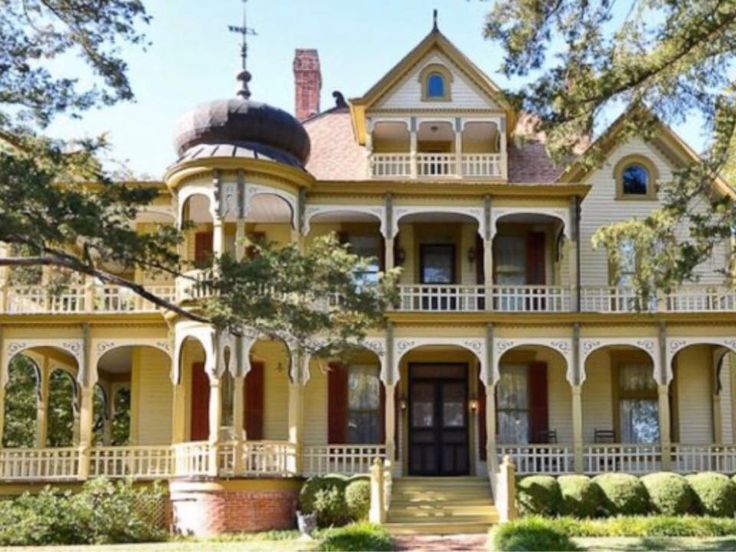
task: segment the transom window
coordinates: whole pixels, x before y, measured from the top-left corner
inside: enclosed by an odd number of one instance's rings
[[[619,366],[619,422],[621,443],[658,443],[660,436],[657,386],[652,376],[652,366],[642,363],[630,363]]]
[[[427,79],[427,89],[426,94],[428,98],[442,98],[446,95],[445,88],[445,82],[444,78],[441,74],[434,72],[435,73],[430,73]]]
[[[638,195],[647,196],[650,183],[650,177],[648,169],[641,164],[637,163],[632,163],[625,167],[622,173],[622,190],[624,195]]]
[[[380,436],[380,383],[378,370],[376,366],[353,365],[348,368],[348,420],[347,443],[363,444],[378,443]]]

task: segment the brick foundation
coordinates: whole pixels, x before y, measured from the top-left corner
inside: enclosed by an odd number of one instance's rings
[[[169,486],[174,530],[178,534],[202,536],[241,532],[251,532],[294,528],[296,524],[295,517],[298,495],[301,485],[301,481],[283,480],[215,480],[213,481],[171,481]]]

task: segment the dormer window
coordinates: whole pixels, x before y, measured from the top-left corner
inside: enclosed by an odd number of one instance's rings
[[[616,180],[616,195],[617,199],[630,199],[635,200],[656,199],[656,189],[657,171],[656,167],[648,158],[638,155],[632,155],[624,158],[619,161],[614,170],[614,176]]]
[[[420,74],[419,79],[421,86],[422,101],[450,101],[451,97],[451,91],[452,75],[443,65],[437,64],[431,64],[423,68]]]
[[[445,96],[445,85],[444,78],[441,74],[437,73],[431,73],[427,79],[427,89],[426,94],[428,98],[440,99]]]

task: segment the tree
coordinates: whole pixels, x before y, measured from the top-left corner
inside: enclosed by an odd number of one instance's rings
[[[9,366],[8,381],[6,388],[4,429],[2,443],[2,447],[19,447],[32,448],[35,444],[37,426],[36,421],[39,392],[38,369],[28,357],[21,355],[16,355],[11,361]]]
[[[489,12],[485,27],[486,37],[498,41],[505,54],[502,69],[506,76],[527,78],[528,82],[513,98],[519,108],[531,114],[535,131],[546,134],[548,147],[558,161],[564,161],[587,144],[602,116],[613,108],[627,106],[618,122],[614,143],[620,143],[635,135],[650,137],[665,123],[674,124],[700,117],[709,142],[701,160],[683,166],[663,191],[663,206],[647,217],[605,227],[595,235],[594,244],[605,247],[614,261],[624,241],[635,244],[639,266],[632,284],[643,297],[658,289],[669,290],[685,280],[695,279],[695,267],[710,257],[714,247],[731,237],[736,219],[736,207],[732,199],[733,191],[719,179],[733,149],[736,125],[733,64],[736,59],[736,3],[732,0],[632,0],[622,3],[611,0],[499,0]],[[597,168],[605,155],[600,141],[596,146],[588,147],[576,163]],[[713,182],[720,183],[720,193],[713,193]],[[678,227],[688,229],[684,236],[678,232]]]
[[[319,239],[304,253],[296,246],[257,245],[257,255],[238,260],[226,255],[214,260],[215,266],[204,282],[191,282],[215,291],[206,303],[183,306],[158,296],[126,276],[136,269],[152,274],[163,273],[171,277],[184,277],[188,267],[175,251],[183,236],[173,225],[162,225],[143,235],[128,224],[161,193],[155,186],[122,182],[110,175],[99,161],[99,154],[106,146],[104,139],[59,143],[38,135],[56,115],[64,113],[78,117],[91,107],[133,98],[125,63],[119,56],[120,45],[145,45],[145,38],[138,28],[150,20],[140,0],[0,0],[4,11],[0,23],[0,75],[0,241],[10,245],[11,254],[0,258],[0,265],[36,275],[40,266],[55,267],[58,280],[52,291],[80,275],[92,276],[104,283],[123,286],[156,304],[190,319],[214,324],[217,329],[283,339],[308,352],[335,351],[359,340],[370,326],[378,324],[392,297],[388,291],[395,275],[388,275],[377,288],[356,285],[353,277],[366,263],[332,238]],[[80,80],[54,76],[46,60],[58,55],[79,54],[88,64],[101,88],[83,88]],[[322,298],[340,296],[339,303],[323,303]]]

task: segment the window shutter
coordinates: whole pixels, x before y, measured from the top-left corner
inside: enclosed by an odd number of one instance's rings
[[[529,439],[532,444],[538,442],[541,433],[548,430],[548,398],[547,365],[545,362],[535,362],[530,364],[529,369]]]
[[[394,418],[395,422],[394,424],[395,446],[395,460],[399,461],[401,457],[401,437],[400,433],[401,407],[400,394],[399,389],[399,385],[395,385],[395,393],[394,391],[395,399],[395,414]]]
[[[476,283],[479,285],[483,285],[485,281],[484,262],[484,258],[485,252],[483,239],[478,235],[476,233],[475,248],[476,279]]]
[[[330,363],[330,369],[328,373],[328,444],[345,444],[347,440],[348,394],[348,370],[346,366],[334,363]]]
[[[190,439],[193,441],[202,441],[209,439],[209,398],[210,390],[209,379],[204,369],[204,363],[200,362],[192,363],[190,425]]]
[[[379,384],[379,414],[378,443],[381,444],[385,443],[385,402],[386,400],[385,387],[382,381]]]
[[[202,268],[209,266],[211,263],[213,255],[213,231],[206,231],[204,232],[197,232],[195,235],[195,249],[194,258],[195,266]]]
[[[538,232],[531,232],[527,234],[526,253],[526,281],[527,285],[545,285],[546,281],[545,272],[545,247],[546,237],[544,233]]]
[[[478,407],[478,432],[479,454],[480,460],[485,461],[487,460],[486,448],[487,442],[486,419],[486,388],[479,376],[477,383],[478,389],[477,395]]]
[[[264,400],[264,364],[261,362],[251,362],[251,368],[245,378],[244,384],[245,404],[244,423],[248,440],[259,440],[263,439],[263,422]]]

